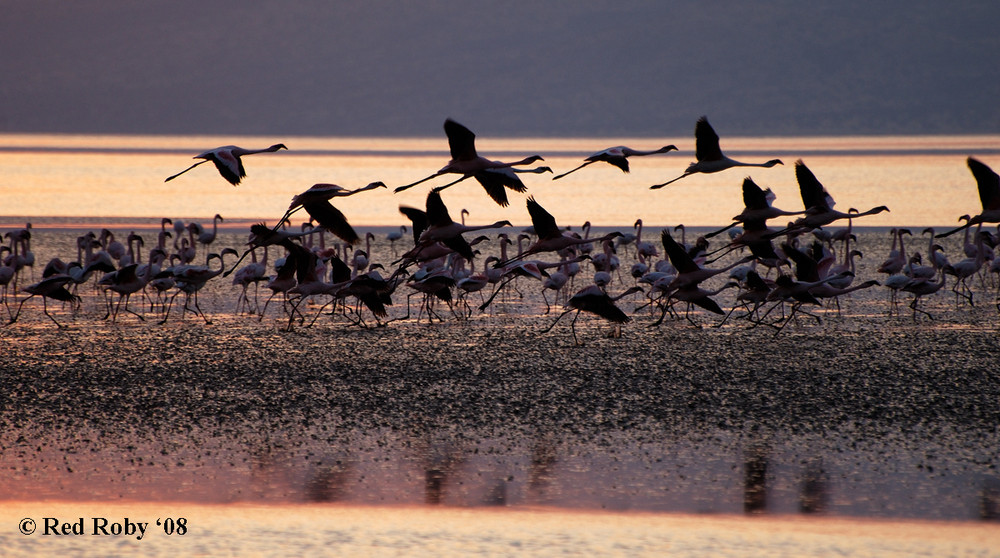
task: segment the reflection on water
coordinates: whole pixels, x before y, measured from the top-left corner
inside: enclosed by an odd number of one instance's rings
[[[112,442],[87,429],[2,440],[0,492],[8,500],[131,501],[188,501],[202,503],[289,503],[332,502],[379,505],[514,506],[722,514],[799,514],[953,520],[996,519],[1000,496],[994,456],[971,449],[983,447],[982,440],[965,441],[969,434],[939,432],[882,433],[877,438],[862,427],[811,434],[772,432],[765,437],[715,430],[668,434],[650,440],[649,433],[611,432],[595,440],[511,433],[497,437],[479,437],[473,432],[339,431],[331,444],[314,428],[302,433],[276,433],[243,445],[198,429],[165,442],[138,438]]]

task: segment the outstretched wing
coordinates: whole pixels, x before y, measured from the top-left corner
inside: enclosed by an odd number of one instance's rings
[[[810,209],[816,208],[826,210],[831,210],[834,204],[832,197],[825,189],[812,172],[800,159],[795,162],[795,174],[800,188],[800,192],[805,208]]]
[[[535,231],[539,238],[551,238],[560,236],[560,232],[554,217],[535,201],[533,197],[527,198],[527,208]]]
[[[982,204],[983,210],[995,210],[1000,209],[1000,176],[986,165],[976,159],[969,157],[967,163],[977,182],[978,189]]]
[[[695,129],[695,137],[696,143],[695,156],[698,161],[710,161],[722,159],[723,157],[719,143],[719,137],[707,120],[707,116],[703,116],[698,119]]]
[[[454,222],[448,212],[447,208],[444,204],[439,192],[433,189],[428,195],[426,202],[426,214],[428,222],[431,226],[441,227],[446,226]]]
[[[428,228],[429,224],[427,216],[425,212],[416,208],[399,205],[399,211],[409,219],[412,225],[411,227],[415,245],[419,242],[420,234]]]
[[[798,249],[786,243],[782,243],[781,247],[784,254],[796,264],[796,269],[795,273],[797,280],[804,282],[814,282],[819,280],[817,262],[812,257]]]
[[[474,159],[478,156],[475,146],[475,135],[471,130],[449,118],[444,122],[444,129],[448,138],[451,156],[453,160],[470,160]]]
[[[327,201],[319,201],[303,203],[303,207],[314,220],[325,229],[349,244],[353,245],[359,241],[359,237],[347,221],[346,216]]]
[[[685,250],[673,239],[668,230],[665,229],[661,231],[661,241],[672,265],[681,273],[689,272],[699,269],[699,267]]]
[[[477,181],[481,184],[487,193],[496,203],[502,207],[507,207],[509,203],[505,188],[508,182],[507,178],[504,174],[488,170],[477,172],[474,176]],[[520,184],[520,180],[514,175],[514,179]],[[520,188],[524,188],[523,183]],[[516,190],[518,188],[511,188]]]
[[[742,187],[743,200],[746,208],[751,209],[766,209],[770,207],[770,201],[768,197],[769,190],[766,191],[756,184],[750,177],[746,177],[743,182]]]

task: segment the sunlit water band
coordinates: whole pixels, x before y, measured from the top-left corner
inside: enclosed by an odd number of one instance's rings
[[[551,174],[521,175],[528,188],[526,195],[511,193],[511,207],[497,207],[473,179],[442,192],[451,210],[466,209],[475,223],[508,219],[518,225],[530,224],[523,200],[532,195],[564,226],[625,226],[641,218],[649,225],[720,226],[742,210],[740,186],[745,175],[776,192],[775,206],[793,211],[803,206],[791,163],[801,157],[833,196],[840,211],[886,205],[892,211],[864,219],[864,226],[948,226],[961,215],[981,211],[976,184],[964,161],[971,154],[995,166],[1000,150],[1000,136],[796,138],[722,138],[723,149],[734,158],[781,157],[786,164],[769,169],[733,169],[714,175],[694,175],[656,192],[648,187],[680,175],[693,157],[693,137],[566,139],[535,138],[501,139],[483,136],[476,139],[480,154],[495,159],[540,154],[557,174],[573,168],[592,152],[617,144],[652,149],[671,142],[681,151],[634,159],[628,175],[607,164],[592,165],[561,180],[551,180]],[[423,208],[427,190],[451,180],[445,176],[396,195],[391,189],[431,174],[448,162],[447,142],[444,136],[427,138],[313,138],[0,135],[0,190],[4,195],[0,215],[9,217],[210,218],[217,213],[228,219],[277,221],[293,196],[316,183],[335,183],[352,189],[379,180],[390,186],[336,203],[352,224],[360,226],[396,226],[407,223],[398,210],[400,204]],[[208,164],[165,184],[164,179],[190,165],[192,155],[219,145],[265,146],[277,140],[286,143],[290,150],[246,158],[247,179],[234,189]]]

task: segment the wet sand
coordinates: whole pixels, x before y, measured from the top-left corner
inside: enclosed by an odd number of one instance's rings
[[[843,301],[841,315],[824,308],[822,324],[804,316],[779,333],[735,318],[721,328],[695,328],[681,317],[654,328],[648,310],[635,312],[639,297],[621,302],[635,319],[614,339],[607,324],[585,314],[575,324],[582,346],[574,345],[567,318],[547,334],[540,331],[551,323],[535,287],[521,284],[528,297],[495,304],[494,311],[461,319],[441,308],[444,324],[410,319],[362,330],[341,316],[321,316],[314,326],[284,331],[287,321],[274,306],[263,319],[233,313],[236,289],[221,279],[200,297],[212,320],[210,325],[190,313],[158,325],[125,314],[116,325],[103,320],[98,298],[94,295],[75,318],[53,304],[50,311],[69,326],[59,331],[42,313],[38,300],[28,302],[18,322],[0,330],[5,391],[0,416],[0,494],[8,501],[255,503],[343,502],[355,505],[529,506],[717,514],[818,514],[822,517],[876,517],[903,520],[973,521],[996,516],[1000,495],[997,459],[1000,390],[998,316],[990,291],[981,290],[976,307],[957,306],[949,289],[926,301],[936,320],[889,315],[885,289],[862,291]],[[858,280],[869,279],[887,249],[882,232],[871,232],[859,241],[873,255],[859,263]],[[710,327],[719,319],[700,312],[693,319]],[[391,316],[405,314],[405,298],[397,297]]]

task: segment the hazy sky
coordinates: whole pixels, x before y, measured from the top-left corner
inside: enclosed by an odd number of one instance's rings
[[[0,132],[319,135],[439,135],[443,118],[451,116],[483,134],[543,136],[675,136],[689,133],[702,113],[728,135],[943,133],[1000,133],[1000,1],[803,2],[799,0],[763,2],[502,1],[355,2],[250,0],[217,2],[203,0],[158,2],[17,0],[4,3],[0,26]]]

